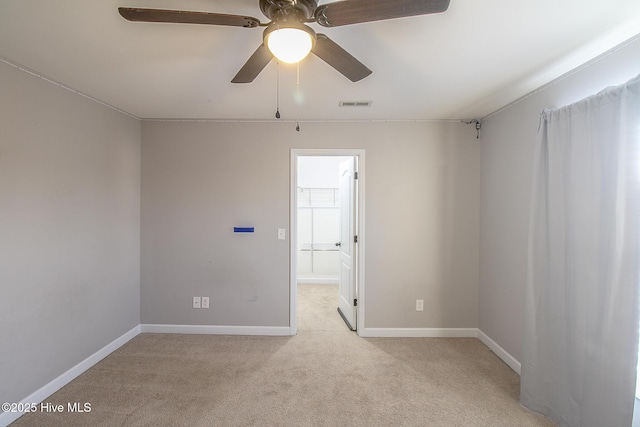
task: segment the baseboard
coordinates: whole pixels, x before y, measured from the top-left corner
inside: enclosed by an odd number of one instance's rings
[[[141,332],[146,333],[163,333],[186,334],[232,335],[247,335],[270,336],[289,336],[293,335],[290,327],[271,327],[249,326],[229,326],[207,325],[180,325],[158,324],[141,324]]]
[[[482,331],[476,328],[365,328],[358,331],[359,336],[364,337],[401,337],[448,338],[477,338],[519,375],[521,372],[521,363],[511,355]]]
[[[20,404],[35,403],[40,403],[83,373],[113,352],[138,335],[141,331],[140,325],[138,325],[93,354],[88,357],[21,401]],[[0,426],[7,426],[25,413],[20,412],[0,412]]]
[[[477,338],[478,334],[478,328],[365,328],[357,331],[361,337],[407,337],[446,338]]]
[[[521,363],[494,341],[490,337],[480,330],[478,330],[478,338],[491,350],[513,370],[519,375],[521,374]]]

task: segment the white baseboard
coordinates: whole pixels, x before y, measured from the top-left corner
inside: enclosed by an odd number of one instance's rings
[[[232,335],[248,335],[271,336],[289,336],[293,335],[290,327],[271,327],[249,326],[229,326],[207,325],[180,325],[158,324],[141,324],[141,331],[144,333],[163,333],[186,334]]]
[[[359,336],[364,337],[406,337],[443,338],[477,338],[519,375],[521,372],[521,363],[511,355],[482,331],[476,328],[365,328],[358,331]]]
[[[478,330],[478,338],[491,350],[513,370],[519,375],[521,374],[521,363],[494,341],[490,337],[480,330]]]
[[[23,405],[35,403],[40,403],[93,366],[136,336],[141,332],[140,324],[88,357],[21,401]],[[25,413],[22,412],[0,412],[0,426],[7,426]]]
[[[418,337],[435,338],[439,337],[444,338],[478,338],[478,328],[365,328],[357,331],[361,337]]]

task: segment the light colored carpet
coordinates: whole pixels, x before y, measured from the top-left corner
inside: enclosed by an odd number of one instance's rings
[[[15,422],[16,426],[352,426],[553,426],[552,422],[521,407],[518,401],[519,377],[477,339],[363,338],[348,330],[336,310],[337,287],[330,285],[299,285],[299,334],[294,337],[260,337],[141,334],[46,400],[66,407],[67,402],[90,402],[92,411],[84,414],[27,414]]]

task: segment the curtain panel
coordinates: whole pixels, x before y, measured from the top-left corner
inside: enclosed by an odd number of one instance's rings
[[[625,84],[604,90],[598,94],[566,107],[542,111],[536,150],[531,210],[521,378],[521,404],[546,416],[561,426],[631,426],[634,405],[639,322],[640,217],[640,75]]]

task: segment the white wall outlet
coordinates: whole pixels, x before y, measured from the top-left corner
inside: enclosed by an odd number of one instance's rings
[[[424,300],[420,299],[417,299],[416,302],[416,311],[424,311]]]
[[[282,228],[278,228],[278,232],[277,236],[278,240],[285,240],[286,238],[286,229]]]
[[[201,297],[201,308],[206,309],[210,308],[209,307],[209,297]]]
[[[201,297],[193,297],[193,308],[201,308]]]

